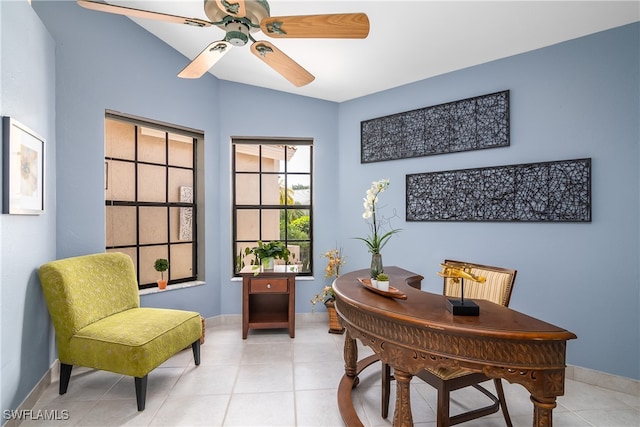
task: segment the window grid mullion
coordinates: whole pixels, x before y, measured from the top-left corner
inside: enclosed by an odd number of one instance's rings
[[[193,137],[192,142],[193,149],[192,154],[192,198],[191,202],[192,206],[192,237],[191,241],[192,249],[192,263],[193,268],[192,275],[197,277],[198,273],[198,254],[197,245],[193,243],[196,242],[198,234],[197,225],[197,210],[196,203],[198,191],[196,171],[197,159],[197,141]]]
[[[135,232],[136,236],[136,265],[141,266],[140,241],[140,212],[138,184],[139,180],[139,155],[138,157],[139,143],[138,137],[139,131],[139,126],[134,126],[135,131],[134,140],[134,200],[136,204],[135,208],[136,212],[136,228]],[[141,284],[141,270],[138,266],[137,273],[138,284]]]
[[[263,240],[263,231],[262,227],[263,221],[263,174],[263,159],[262,152],[263,148],[262,145],[259,145],[259,157],[258,155],[259,162],[258,170],[259,180],[259,205],[258,209],[259,213],[259,233],[258,231],[259,240]]]
[[[289,226],[288,195],[288,162],[286,161],[287,157],[287,152],[288,146],[284,144],[282,148],[283,150],[283,159],[285,159],[284,164],[284,190],[283,198],[284,204],[283,202],[284,208],[284,239],[285,243],[288,243],[288,230]]]
[[[170,211],[171,209],[169,203],[169,136],[168,132],[165,132],[165,165],[164,163],[165,171],[165,203],[167,203],[167,207],[165,209],[166,218],[167,236],[167,259],[170,260],[171,258],[171,230]],[[171,282],[171,267],[167,272],[167,280],[170,285]]]

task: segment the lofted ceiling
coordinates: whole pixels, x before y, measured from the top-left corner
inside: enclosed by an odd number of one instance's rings
[[[253,35],[256,40],[268,40],[314,75],[316,80],[298,89],[250,53],[249,45],[234,48],[209,70],[216,78],[337,102],[341,102],[427,78],[550,45],[638,21],[640,17],[640,1],[421,1],[375,0],[346,1],[328,0],[269,0],[271,16],[302,15],[363,12],[369,16],[370,30],[367,39],[292,39],[270,38],[258,32]],[[224,37],[224,31],[215,26],[202,28],[142,19],[133,20],[185,56],[185,66],[209,44]],[[108,0],[112,4],[189,17],[208,19],[203,10],[203,0]],[[165,71],[177,75],[180,69]]]

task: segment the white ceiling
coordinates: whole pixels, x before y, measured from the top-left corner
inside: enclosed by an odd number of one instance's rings
[[[211,73],[221,79],[332,101],[341,102],[430,77],[539,48],[640,20],[640,1],[420,1],[376,0],[344,1],[330,0],[269,0],[271,16],[302,15],[353,12],[364,12],[369,16],[371,30],[368,37],[362,40],[334,39],[272,39],[259,32],[252,34],[256,40],[269,40],[316,77],[313,82],[303,88],[296,88],[252,54],[248,45],[234,48],[212,67]],[[155,21],[135,19],[137,23],[186,56],[185,66],[210,43],[224,38],[224,31],[216,27],[201,28]],[[203,10],[203,0],[139,0],[135,1],[109,0],[113,4],[189,17],[208,19]],[[176,74],[182,70],[166,70]]]

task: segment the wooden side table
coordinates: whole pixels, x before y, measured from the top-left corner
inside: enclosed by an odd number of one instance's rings
[[[242,337],[246,340],[249,329],[264,329],[287,328],[291,338],[295,338],[295,281],[296,273],[278,272],[262,272],[257,274],[253,273],[240,273],[243,279],[242,324]]]

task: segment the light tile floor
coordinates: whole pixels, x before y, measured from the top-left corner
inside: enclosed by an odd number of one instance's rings
[[[191,350],[186,349],[149,374],[146,408],[144,412],[137,412],[133,379],[110,373],[76,368],[67,393],[61,397],[57,392],[58,382],[51,383],[32,410],[68,411],[68,419],[55,421],[25,420],[20,426],[335,426],[343,426],[336,402],[336,389],[344,370],[342,354],[344,336],[327,333],[326,314],[317,312],[313,321],[297,322],[295,339],[290,339],[285,330],[251,331],[247,340],[242,340],[240,324],[207,326],[205,343],[201,349],[201,366],[194,366]],[[640,401],[637,397],[574,381],[566,380],[566,394],[558,399],[558,405],[553,414],[555,427],[582,426],[616,427],[640,425]],[[353,393],[354,404],[365,426],[389,426],[393,417],[393,388],[389,419],[380,418],[380,363],[375,363],[361,374],[360,383]],[[412,383],[411,398],[415,426],[435,426],[436,392],[416,378]],[[533,406],[523,386],[504,383],[509,410],[514,426],[531,426]],[[472,389],[452,392],[451,413],[460,412],[484,397]],[[500,412],[465,424],[469,426],[505,426]],[[367,347],[359,347],[359,358],[372,354]]]

